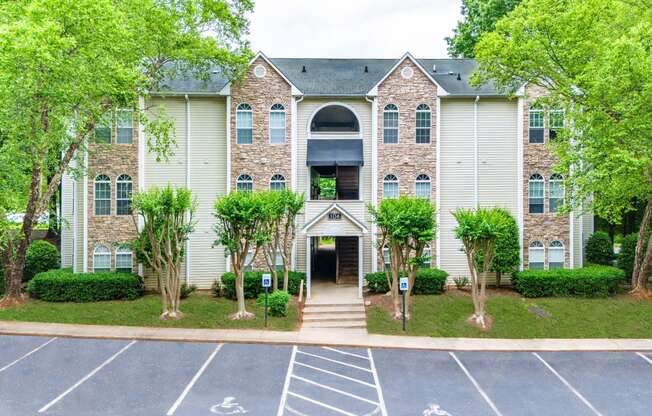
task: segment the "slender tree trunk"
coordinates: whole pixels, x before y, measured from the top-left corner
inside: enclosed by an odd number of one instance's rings
[[[632,275],[632,289],[631,294],[644,297],[650,297],[649,280],[650,268],[652,268],[652,238],[650,238],[646,245],[646,239],[648,235],[652,220],[652,196],[648,201],[646,206],[640,228],[636,247],[633,272]]]
[[[288,292],[289,290],[289,275],[290,265],[284,255],[284,260],[283,281],[283,291]]]
[[[247,311],[246,308],[245,298],[243,285],[244,279],[243,267],[238,264],[233,264],[234,263],[240,263],[235,261],[232,263],[234,270],[236,277],[236,294],[238,306],[238,311],[229,317],[234,320],[246,319],[250,319],[254,317],[254,314]]]

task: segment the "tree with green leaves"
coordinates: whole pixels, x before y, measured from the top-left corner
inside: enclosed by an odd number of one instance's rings
[[[25,214],[12,256],[5,256],[6,294],[0,305],[12,305],[24,299],[21,284],[25,257],[36,221],[46,210],[66,171],[78,175],[83,168],[84,154],[97,122],[114,108],[133,108],[148,131],[148,148],[163,159],[173,151],[174,142],[170,126],[160,118],[149,120],[146,111],[140,111],[138,99],[157,89],[163,78],[190,73],[207,79],[211,69],[217,66],[231,79],[243,73],[251,54],[243,37],[248,24],[245,14],[253,8],[252,0],[123,0],[17,0],[0,2],[0,154],[5,162],[0,165],[0,178],[13,177],[10,192],[25,195],[16,211]],[[82,169],[73,170],[70,163],[75,158]],[[4,193],[5,183],[0,185]]]
[[[196,207],[196,202],[189,189],[183,188],[174,189],[169,185],[163,189],[153,187],[143,192],[136,193],[133,199],[133,206],[139,217],[143,219],[143,227],[133,245],[135,250],[145,266],[149,268],[157,275],[159,288],[162,300],[163,310],[161,320],[178,319],[182,317],[180,306],[182,279],[181,278],[181,267],[185,254],[185,244],[194,229],[195,223],[193,217]]]
[[[466,256],[470,274],[470,282],[474,307],[474,312],[469,321],[483,329],[488,329],[490,324],[488,320],[485,308],[486,298],[486,282],[488,273],[496,251],[496,245],[506,227],[507,219],[501,209],[479,208],[475,210],[465,209],[459,209],[452,213],[458,224],[454,231],[455,237],[462,242],[464,252]]]
[[[510,212],[503,208],[495,208],[496,215],[503,216],[503,220],[498,223],[504,227],[499,234],[498,238],[495,244],[494,256],[490,265],[489,272],[496,272],[496,285],[500,288],[502,275],[506,273],[511,274],[517,271],[521,262],[521,250],[519,228],[516,220]]]
[[[476,48],[479,70],[474,79],[474,83],[492,82],[500,90],[515,93],[523,86],[544,88],[549,95],[541,100],[548,105],[565,109],[568,123],[552,145],[560,161],[557,170],[565,173],[569,208],[579,212],[588,210],[617,224],[625,213],[634,211],[642,200],[647,202],[637,242],[632,281],[634,294],[646,297],[652,296],[648,280],[652,270],[652,244],[644,237],[652,226],[652,111],[652,55],[649,48],[652,43],[652,2],[620,0],[525,0],[497,24],[495,31],[484,34]]]
[[[424,261],[424,247],[434,240],[436,227],[435,206],[427,199],[405,196],[401,196],[394,199],[383,199],[378,207],[368,206],[369,211],[378,230],[377,249],[381,259],[385,246],[389,250],[390,262],[390,268],[385,271],[393,303],[393,319],[402,319],[401,298],[398,285],[399,276],[408,276],[409,289],[407,294],[406,315],[409,320],[411,316],[411,303],[410,295],[412,291],[418,270]]]
[[[463,20],[458,22],[456,27],[453,31],[453,36],[444,38],[448,45],[448,51],[450,56],[456,58],[473,58],[475,55],[475,47],[482,35],[495,29],[496,22],[506,15],[519,4],[522,0],[463,0],[461,12]]]

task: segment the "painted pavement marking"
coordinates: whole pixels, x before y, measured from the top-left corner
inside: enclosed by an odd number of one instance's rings
[[[296,345],[294,345],[292,351],[291,356],[285,381],[282,394],[280,403],[277,412],[277,416],[282,416],[287,403],[287,396],[292,374],[296,356],[296,353],[298,349]]]
[[[333,387],[310,380],[303,377],[292,375],[291,377],[294,379],[299,380],[318,387],[338,393],[346,396],[366,402],[373,405],[379,406],[381,403],[371,400],[365,398]]]
[[[382,416],[387,416],[387,412],[382,392],[381,384],[380,384],[371,349],[367,349],[367,351],[369,358],[371,368],[373,373],[374,381],[376,385],[378,395],[380,403],[380,407]]]
[[[650,364],[652,365],[652,359],[651,359],[647,356],[639,352],[640,353],[636,353],[638,356],[642,358]]]
[[[493,402],[481,387],[479,384],[453,352],[449,352],[450,356],[454,359],[460,368],[471,382],[483,398],[491,408],[497,416],[503,416],[501,412],[497,408]]]
[[[560,374],[536,352],[531,353],[552,372],[564,385],[584,403],[596,416],[604,416],[577,390]]]
[[[336,352],[340,354],[345,355],[351,356],[359,358],[366,360],[369,360],[369,358],[362,355],[357,354],[348,352],[333,348],[329,347],[321,347],[325,350]]]
[[[292,396],[313,404],[317,405],[347,416],[359,416],[357,415],[330,405],[313,399],[307,397],[299,394],[288,391],[288,395]],[[296,412],[295,410],[291,412]]]
[[[371,374],[372,370],[355,365],[326,357],[315,354],[305,352],[301,351],[297,351],[298,353],[316,358],[327,361],[339,364],[345,366],[368,372]]]
[[[70,393],[86,381],[92,377],[103,368],[109,364],[124,352],[136,343],[138,341],[133,340],[92,371],[76,383],[53,400],[41,408],[37,413],[43,413]]]
[[[220,350],[224,344],[218,344],[214,351],[212,353],[197,372],[172,406],[167,413],[167,416],[172,416],[195,384],[215,357]]]
[[[40,350],[57,339],[57,337],[54,337],[37,347],[10,363],[1,368],[0,367],[0,372],[2,372],[8,369],[19,362]]]
[[[373,388],[375,388],[375,385],[361,380],[334,372],[324,369],[295,361],[294,364],[298,366],[308,368],[313,370],[345,379],[351,381]]]

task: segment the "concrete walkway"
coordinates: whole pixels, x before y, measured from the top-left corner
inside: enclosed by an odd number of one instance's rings
[[[335,346],[410,349],[453,351],[652,351],[652,339],[529,339],[523,340],[501,339],[453,338],[441,338],[364,334],[357,330],[290,331],[286,332],[255,330],[232,330],[163,328],[87,325],[0,321],[0,335],[31,335],[57,337],[148,340],[203,342],[248,343]]]

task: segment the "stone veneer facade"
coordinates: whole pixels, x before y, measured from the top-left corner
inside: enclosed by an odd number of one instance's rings
[[[559,161],[549,147],[549,119],[547,110],[545,114],[544,143],[540,144],[529,143],[529,107],[539,98],[544,96],[548,93],[542,88],[529,86],[526,90],[523,112],[523,153],[524,219],[523,264],[526,269],[529,261],[529,247],[531,242],[538,240],[545,246],[545,264],[548,265],[549,246],[551,241],[558,240],[564,243],[565,267],[570,267],[570,214],[557,214],[549,212],[549,184],[550,176],[554,173],[553,166]],[[529,178],[533,173],[538,173],[545,178],[544,197],[544,212],[540,214],[529,214],[528,188]]]

